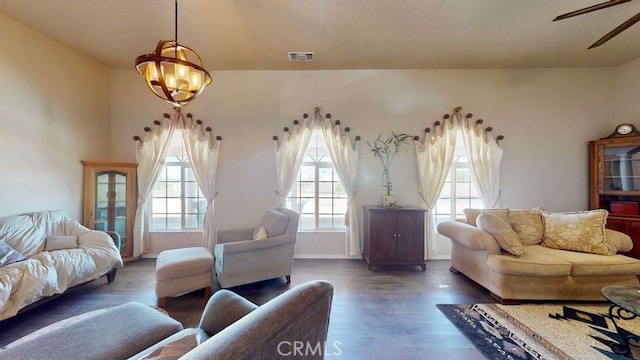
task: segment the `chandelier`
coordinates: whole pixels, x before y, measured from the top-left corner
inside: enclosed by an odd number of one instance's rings
[[[175,40],[160,40],[154,52],[150,54],[138,56],[135,61],[136,70],[143,76],[148,87],[155,95],[177,106],[184,106],[201,94],[206,86],[210,84],[212,80],[208,71],[203,67],[201,58],[195,51],[178,43],[178,7],[177,0],[175,0]]]

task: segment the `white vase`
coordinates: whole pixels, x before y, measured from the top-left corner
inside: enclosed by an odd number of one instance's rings
[[[382,206],[385,207],[396,207],[396,196],[392,195],[387,195],[382,197]]]

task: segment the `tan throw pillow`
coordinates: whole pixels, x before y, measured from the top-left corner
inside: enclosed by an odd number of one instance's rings
[[[542,245],[546,247],[558,249],[590,253],[605,255],[611,255],[615,254],[615,250],[606,243],[605,232],[606,219],[608,212],[602,208],[597,210],[555,213],[543,211],[542,214],[545,230]]]
[[[260,227],[256,233],[253,237],[253,240],[260,240],[267,239],[267,233],[264,227],[262,226],[260,226]]]
[[[508,223],[501,218],[495,215],[483,212],[477,217],[476,222],[478,227],[492,235],[496,240],[502,249],[514,255],[519,256],[524,253],[524,248],[520,240],[515,232]]]
[[[515,210],[511,209],[509,212],[509,222],[512,228],[520,239],[523,245],[534,245],[542,243],[544,232],[544,225],[541,214],[542,210],[538,209],[533,209]]]
[[[477,226],[477,217],[482,213],[486,213],[498,216],[506,222],[510,221],[508,219],[509,209],[505,208],[501,209],[479,209],[467,208],[462,210],[464,214],[469,225]]]

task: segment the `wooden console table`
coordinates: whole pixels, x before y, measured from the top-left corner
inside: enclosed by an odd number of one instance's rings
[[[402,207],[386,208],[368,205],[363,207],[364,214],[363,258],[371,271],[374,266],[395,265],[420,266],[422,271],[426,271],[425,252],[425,209],[414,207]]]

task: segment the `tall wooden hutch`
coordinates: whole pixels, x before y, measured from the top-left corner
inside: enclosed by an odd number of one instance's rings
[[[617,127],[615,132],[608,137],[589,142],[589,204],[591,210],[601,208],[609,211],[606,227],[626,233],[631,237],[634,243],[634,247],[627,255],[640,259],[640,134],[632,124],[622,124]]]
[[[83,225],[91,229],[106,231],[114,231],[120,234],[121,242],[121,255],[125,261],[133,259],[133,225],[137,202],[137,182],[136,177],[137,163],[125,163],[82,161],[84,168]]]

